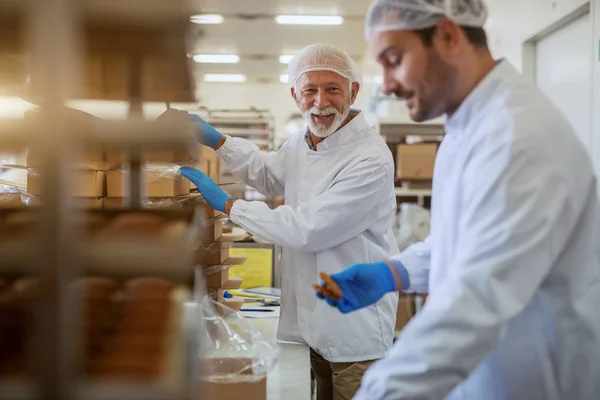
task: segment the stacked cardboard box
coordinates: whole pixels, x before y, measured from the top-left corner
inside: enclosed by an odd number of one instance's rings
[[[398,334],[410,321],[423,305],[426,299],[426,295],[414,294],[401,294],[399,298],[396,319],[395,330]]]
[[[216,153],[212,148],[205,146],[201,146],[201,152],[202,156],[200,162],[193,165],[194,167],[199,169],[202,171],[218,184],[221,184],[222,168],[222,164],[220,159]],[[190,182],[190,190],[197,190],[196,186]]]
[[[247,235],[246,234],[238,235],[223,233],[223,228],[224,214],[216,211],[207,205],[204,205],[201,219],[199,219],[199,224],[198,245],[196,253],[196,262],[203,270],[206,284],[209,296],[215,301],[235,310],[241,309],[242,302],[235,299],[227,299],[223,296],[226,290],[237,289],[241,286],[242,282],[241,278],[234,278],[229,276],[229,269],[233,266],[243,264],[247,259],[243,257],[234,257],[230,255],[230,249],[232,246],[233,242],[244,239]]]
[[[144,155],[144,195],[150,198],[170,198],[189,194],[189,181],[179,173],[179,167],[185,165],[189,165],[191,162],[187,154],[180,154],[173,152],[159,152],[155,151]],[[126,198],[128,194],[129,175],[125,168],[126,161],[123,155],[117,152],[110,152],[107,156],[107,164],[108,168],[107,177],[107,197],[113,205],[120,199]]]
[[[103,201],[106,194],[106,158],[105,154],[101,149],[95,150],[88,150],[84,152],[78,157],[73,159],[70,172],[71,176],[69,187],[71,194],[75,199],[76,204],[86,208],[103,208]],[[40,167],[42,164],[42,159],[41,155],[29,152],[27,159],[27,165],[23,166],[13,166],[17,168],[27,169],[27,181],[25,189],[33,198],[37,198],[43,194],[43,185],[46,178],[45,173]]]
[[[433,143],[421,143],[417,144],[402,144],[398,145],[396,158],[397,178],[403,180],[431,180],[433,177],[434,164],[437,151],[437,144]]]

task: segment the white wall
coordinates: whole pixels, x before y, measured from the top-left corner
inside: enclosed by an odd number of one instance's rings
[[[490,22],[487,28],[490,37],[491,50],[496,57],[505,57],[516,67],[523,72],[524,60],[523,43],[553,26],[589,3],[593,28],[593,35],[592,46],[589,50],[593,55],[592,60],[593,64],[592,89],[593,94],[591,107],[593,118],[592,124],[591,151],[597,174],[600,177],[600,53],[600,0],[492,0],[488,2],[490,6]]]

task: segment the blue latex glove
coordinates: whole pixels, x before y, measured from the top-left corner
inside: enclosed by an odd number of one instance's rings
[[[199,141],[203,144],[210,147],[214,148],[219,144],[223,137],[223,135],[199,116],[194,114],[189,114],[190,117],[194,122],[198,128]]]
[[[224,212],[226,202],[231,199],[214,181],[201,171],[192,167],[182,167],[180,170],[182,174],[197,186],[198,190],[209,205],[216,210]]]
[[[342,297],[337,301],[323,296],[318,292],[316,292],[317,297],[326,301],[330,305],[337,308],[343,313],[349,313],[373,304],[380,300],[386,294],[396,290],[396,283],[393,274],[388,265],[384,262],[368,263],[355,264],[340,272],[331,275],[331,277],[338,285],[342,293]]]

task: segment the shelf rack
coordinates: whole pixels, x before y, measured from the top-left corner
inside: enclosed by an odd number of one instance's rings
[[[8,56],[18,65],[16,77],[28,79],[10,86],[7,94],[44,100],[36,123],[20,121],[0,121],[0,148],[2,152],[16,152],[26,147],[44,155],[40,162],[44,177],[42,191],[45,205],[37,210],[35,231],[19,246],[3,249],[12,252],[11,258],[0,257],[0,270],[18,266],[22,272],[35,275],[40,281],[40,298],[35,307],[35,342],[32,350],[34,365],[33,381],[23,385],[0,384],[0,398],[83,400],[88,399],[191,399],[195,392],[191,373],[173,387],[167,387],[136,383],[113,387],[102,384],[81,388],[75,365],[75,353],[79,343],[76,325],[81,316],[78,301],[67,300],[65,293],[70,282],[85,273],[86,258],[81,249],[90,248],[87,239],[76,223],[76,218],[82,211],[73,206],[69,195],[69,161],[73,155],[89,144],[120,148],[129,154],[130,190],[131,208],[142,209],[142,152],[149,149],[174,150],[195,148],[192,123],[184,123],[166,131],[142,120],[143,101],[192,101],[194,90],[188,53],[189,19],[184,0],[5,0],[0,3],[0,54]],[[130,105],[129,120],[122,123],[110,122],[95,124],[84,130],[73,128],[65,102],[74,98],[87,98],[128,100]],[[198,348],[192,343],[182,358],[189,368],[195,361],[193,350]],[[146,268],[138,263],[133,273],[157,273],[157,268]],[[139,247],[127,247],[124,252],[139,251]],[[100,77],[97,87],[93,85],[93,76]],[[117,59],[117,71],[109,69]],[[172,257],[173,253],[163,252],[162,257]],[[124,264],[123,269],[133,268]]]
[[[248,109],[215,109],[201,108],[195,111],[219,131],[225,135],[244,138],[253,142],[262,150],[273,150],[274,144],[274,119],[270,111],[252,108]]]
[[[414,137],[422,141],[442,141],[444,134],[444,125],[435,124],[396,123],[398,122],[380,120],[377,129],[388,145],[396,161],[396,149],[399,144],[406,143],[408,137]],[[431,198],[431,189],[402,187],[396,186],[395,193],[398,198],[406,198],[415,199],[418,204],[424,206],[427,202],[426,200]]]

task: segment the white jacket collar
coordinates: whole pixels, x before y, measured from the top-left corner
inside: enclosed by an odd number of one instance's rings
[[[451,135],[458,134],[474,119],[482,116],[486,107],[492,99],[492,93],[497,89],[498,85],[504,84],[507,79],[518,74],[512,65],[507,60],[501,60],[496,65],[470,93],[451,117],[448,117],[445,126],[446,134]]]
[[[351,109],[351,113],[357,113],[352,120],[343,127],[330,136],[325,139],[317,145],[317,151],[322,151],[332,149],[342,145],[349,141],[354,135],[370,127],[367,122],[363,113],[359,110],[355,109]]]

